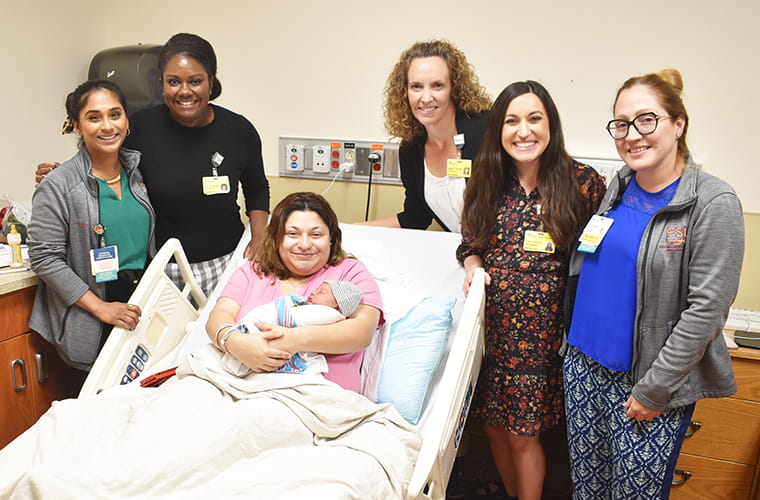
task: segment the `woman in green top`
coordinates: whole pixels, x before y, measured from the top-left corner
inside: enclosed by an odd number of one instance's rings
[[[67,117],[63,133],[76,132],[80,137],[79,151],[68,163],[72,168],[56,169],[41,182],[33,197],[29,237],[31,266],[41,280],[37,293],[29,326],[56,346],[61,357],[74,368],[88,372],[113,326],[133,330],[142,314],[138,306],[126,303],[154,250],[154,214],[138,169],[140,153],[120,147],[130,130],[124,95],[116,85],[107,81],[87,81],[66,98]]]

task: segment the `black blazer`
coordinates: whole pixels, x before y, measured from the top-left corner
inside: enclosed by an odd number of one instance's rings
[[[424,181],[425,177],[424,164],[424,146],[428,134],[424,133],[408,143],[402,143],[399,150],[399,159],[401,178],[405,191],[404,210],[396,215],[402,228],[423,229],[429,227],[434,218],[446,231],[450,231],[430,208],[424,197]],[[465,144],[462,150],[462,158],[473,160],[479,151],[487,120],[488,112],[484,112],[471,117],[458,110],[456,117],[457,132],[465,134]]]

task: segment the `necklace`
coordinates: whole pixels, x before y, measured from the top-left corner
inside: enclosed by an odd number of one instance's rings
[[[291,277],[286,280],[280,282],[291,292],[294,293],[298,291],[309,278],[310,277],[299,279]]]
[[[120,172],[117,176],[111,179],[106,180],[104,179],[107,184],[110,185],[118,182],[121,180],[121,176]]]

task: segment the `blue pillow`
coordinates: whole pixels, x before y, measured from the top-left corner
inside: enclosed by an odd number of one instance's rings
[[[391,325],[387,347],[378,382],[377,393],[379,403],[391,403],[407,421],[416,424],[422,412],[422,408],[432,375],[443,356],[452,322],[451,310],[455,301],[446,302],[432,297],[427,297],[409,310],[406,315]]]

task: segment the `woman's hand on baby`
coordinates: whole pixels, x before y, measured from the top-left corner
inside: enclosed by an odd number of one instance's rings
[[[267,334],[267,338],[269,342],[270,347],[282,350],[291,353],[291,355],[302,350],[297,343],[297,335],[293,333],[293,328],[284,327],[269,323],[263,322],[256,322],[255,324],[257,328],[259,328],[262,334]]]
[[[287,351],[270,345],[270,341],[279,339],[284,334],[280,331],[270,329],[268,330],[245,335],[236,333],[230,336],[226,346],[238,359],[241,362],[256,372],[260,373],[265,372],[272,372],[281,368],[285,364],[292,354]]]

